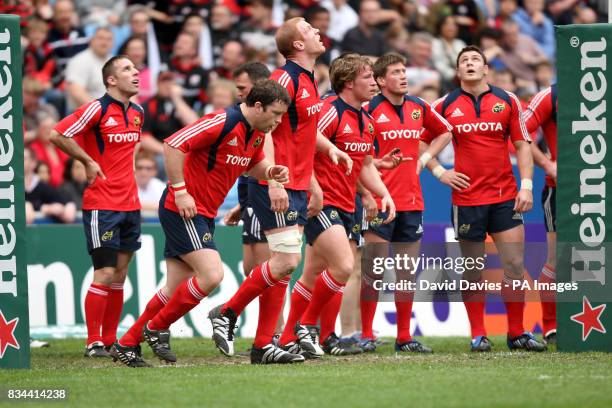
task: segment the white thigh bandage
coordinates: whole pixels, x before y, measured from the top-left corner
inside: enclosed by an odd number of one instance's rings
[[[301,253],[302,241],[302,235],[297,228],[293,228],[280,232],[266,235],[269,247],[270,250],[274,252],[287,253]]]

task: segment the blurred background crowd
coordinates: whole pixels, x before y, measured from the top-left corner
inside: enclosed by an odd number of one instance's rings
[[[273,69],[285,62],[275,48],[274,33],[284,19],[301,15],[319,31],[327,50],[319,59],[315,71],[321,95],[330,89],[328,70],[329,63],[342,52],[355,52],[375,58],[391,50],[406,56],[408,62],[407,75],[410,93],[431,102],[456,87],[455,62],[458,52],[466,45],[475,44],[483,49],[490,63],[490,83],[515,93],[525,103],[537,92],[555,81],[555,48],[554,25],[607,22],[608,0],[125,0],[4,0],[0,6],[0,13],[21,15],[22,33],[26,211],[27,221],[75,222],[86,182],[84,165],[69,158],[49,142],[50,133],[57,121],[81,105],[105,94],[100,70],[107,59],[115,54],[127,54],[140,70],[140,92],[135,99],[145,110],[143,136],[135,166],[135,173],[144,210],[154,213],[165,184],[162,154],[163,139],[204,114],[237,103],[237,89],[232,81],[234,71],[247,61],[261,61]],[[452,147],[440,155],[444,164],[453,165]],[[238,201],[234,192],[224,206],[230,208]]]

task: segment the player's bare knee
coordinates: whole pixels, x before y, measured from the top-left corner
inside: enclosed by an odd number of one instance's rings
[[[505,274],[515,279],[520,279],[524,276],[524,271],[523,258],[518,256],[507,261],[504,266]]]
[[[110,285],[113,281],[115,277],[115,274],[112,268],[103,268],[95,270],[94,275],[94,281],[101,283],[105,285]]]
[[[354,263],[352,259],[348,259],[337,266],[339,267],[333,269],[333,275],[336,280],[340,282],[345,283],[349,280],[350,277],[353,272]]]
[[[202,277],[201,280],[199,276],[197,279],[201,289],[202,288],[206,285],[207,286],[212,286],[217,287],[222,282],[224,275],[224,274],[223,270],[217,270],[219,271],[214,271],[209,273],[206,277]]]

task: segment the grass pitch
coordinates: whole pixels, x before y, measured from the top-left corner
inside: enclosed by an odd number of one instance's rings
[[[391,344],[380,347],[376,353],[350,357],[331,357],[290,366],[251,366],[247,357],[224,358],[215,348],[210,339],[172,339],[180,363],[174,366],[161,366],[147,346],[143,345],[145,360],[156,365],[154,369],[132,369],[110,361],[92,361],[82,357],[83,340],[53,340],[51,349],[32,349],[32,370],[0,370],[0,389],[21,388],[63,388],[68,390],[68,400],[59,402],[22,402],[19,406],[129,407],[231,407],[246,406],[269,407],[422,407],[459,406],[482,407],[501,406],[612,407],[612,354],[598,353],[571,354],[551,352],[540,353],[508,352],[503,338],[493,338],[495,352],[477,355],[468,351],[468,340],[463,338],[424,338],[423,342],[433,347],[435,355],[396,354]],[[248,340],[238,339],[235,350],[245,350],[250,344]],[[3,395],[0,406],[16,406],[16,402],[8,402]]]

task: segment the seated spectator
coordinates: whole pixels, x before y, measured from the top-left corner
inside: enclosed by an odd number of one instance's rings
[[[146,153],[141,153],[136,157],[135,164],[135,177],[138,188],[138,194],[142,210],[146,211],[157,210],[159,205],[159,201],[166,186],[164,182],[157,178],[157,164],[154,156]]]
[[[473,44],[479,31],[482,27],[484,22],[482,14],[474,0],[441,0],[436,3],[430,8],[429,17],[431,30],[432,32],[440,16],[451,15],[455,17],[455,21],[459,29],[458,38],[468,44]]]
[[[25,76],[22,83],[23,93],[23,120],[25,129],[24,138],[24,143],[28,144],[36,138],[36,133],[39,125],[42,120],[49,117],[55,121],[59,120],[59,116],[57,110],[51,105],[43,102],[41,98],[45,91],[44,86],[36,79],[29,76]]]
[[[48,35],[49,27],[45,21],[38,19],[31,19],[25,29],[27,44],[23,51],[23,74],[37,80],[45,91],[52,87],[51,79],[55,70],[55,61],[52,57],[52,49],[46,40]]]
[[[417,96],[422,99],[431,104],[441,97],[439,89],[432,86],[427,86],[423,88],[422,88],[420,93]]]
[[[213,50],[211,39],[211,33],[209,27],[203,17],[198,14],[192,14],[186,17],[183,27],[183,30],[198,39],[198,56],[202,67],[207,70],[212,69],[214,65]]]
[[[536,91],[542,90],[552,85],[555,81],[555,68],[552,63],[548,61],[544,61],[535,66],[535,79],[537,88]]]
[[[506,20],[502,25],[502,44],[504,52],[498,56],[503,65],[512,72],[517,79],[517,86],[525,88],[531,87],[535,90],[535,80],[534,67],[540,63],[548,59],[536,42],[531,38],[526,35],[520,33],[518,23],[512,20]]]
[[[515,14],[518,9],[518,5],[517,0],[499,0],[499,10],[495,18],[493,28],[500,30],[503,22],[507,19],[512,18]]]
[[[598,22],[598,17],[596,12],[592,8],[583,6],[579,6],[574,9],[572,21],[573,24],[594,24]]]
[[[456,75],[456,62],[459,52],[466,46],[465,42],[457,38],[458,32],[458,27],[455,21],[455,17],[450,15],[441,18],[437,25],[436,33],[438,37],[433,39],[432,44],[432,56],[433,64],[437,71],[441,74],[445,89],[449,90]]]
[[[121,17],[125,12],[126,6],[126,1],[108,0],[79,0],[76,4],[76,11],[83,26],[90,26],[97,27],[110,25],[114,26],[119,24]]]
[[[550,61],[554,61],[555,57],[555,36],[553,22],[544,14],[545,0],[530,0],[524,2],[524,8],[520,8],[514,13],[513,18],[518,23],[521,33],[533,39],[540,47],[546,56]]]
[[[69,106],[70,110],[74,109],[104,95],[106,90],[102,77],[100,74],[105,63],[109,59],[113,41],[113,35],[110,29],[103,27],[97,29],[91,40],[88,48],[73,57],[69,62],[66,68],[66,81]]]
[[[72,57],[84,50],[88,47],[89,39],[85,34],[83,28],[77,25],[78,17],[75,12],[72,0],[57,0],[54,5],[53,20],[53,24],[48,34],[47,41],[52,50],[52,56],[55,61],[55,70],[52,79],[52,84],[53,88],[49,90],[45,96],[48,102],[54,105],[57,109],[61,117],[66,116],[66,100],[64,92],[64,82],[66,66]]]
[[[385,34],[385,40],[389,46],[392,52],[396,52],[406,58],[408,58],[409,53],[410,35],[408,31],[404,27],[400,26],[393,26],[388,29]]]
[[[51,131],[57,122],[51,117],[47,117],[41,121],[36,131],[36,138],[30,145],[31,150],[34,152],[39,162],[45,162],[49,167],[50,171],[49,184],[54,187],[59,186],[63,180],[63,175],[66,159],[67,161],[68,156],[56,146],[50,142]]]
[[[76,217],[76,207],[74,202],[70,202],[64,199],[54,188],[40,180],[35,171],[37,164],[36,156],[31,149],[26,147],[24,150],[24,175],[26,210],[26,223],[33,223],[36,217],[35,211],[64,223],[73,223]]]
[[[431,61],[432,57],[432,37],[429,33],[423,32],[419,32],[413,34],[410,40],[408,66],[406,70],[406,75],[408,83],[408,93],[412,95],[418,94],[424,87],[431,86],[440,89],[441,83],[441,77],[439,72],[434,69]]]
[[[278,27],[274,24],[272,16],[273,6],[274,0],[247,0],[245,8],[248,18],[239,28],[240,34],[240,41],[246,49],[253,50],[259,53],[264,53],[267,57],[267,64],[273,64],[277,50],[275,38],[276,31]]]
[[[237,97],[237,90],[234,82],[228,80],[220,79],[213,82],[207,92],[209,96],[210,103],[205,107],[204,114],[207,114],[214,111],[226,108],[236,103]]]
[[[354,52],[362,55],[377,56],[381,56],[389,50],[383,34],[378,30],[377,25],[381,22],[379,16],[381,9],[380,3],[376,0],[364,0],[360,3],[359,12],[359,22],[357,26],[347,31],[341,43],[341,48],[343,52]]]
[[[493,71],[491,76],[490,83],[495,86],[504,90],[514,93],[516,93],[517,89],[515,78],[511,71],[507,69]]]
[[[359,17],[355,10],[348,4],[347,0],[321,0],[321,6],[325,7],[330,13],[330,27],[328,34],[331,38],[338,42],[342,41],[347,31],[357,26],[359,22]]]
[[[239,67],[246,62],[242,44],[238,41],[230,40],[225,43],[223,47],[221,62],[221,65],[215,67],[209,76],[209,82],[212,82],[218,78],[222,78],[230,80],[232,79],[233,72]]]
[[[500,56],[504,51],[501,46],[500,43],[502,35],[500,30],[489,28],[484,28],[480,34],[479,45],[485,56],[490,66],[494,64],[494,60]]]
[[[225,4],[216,4],[211,8],[210,23],[210,29],[211,35],[213,64],[218,66],[222,64],[221,56],[223,44],[228,41],[239,39],[239,33],[235,26],[238,21],[238,17],[234,15],[230,9]]]
[[[82,202],[84,191],[88,185],[86,171],[85,167],[82,162],[73,158],[69,158],[66,162],[63,178],[64,182],[59,186],[58,191],[65,201],[70,201],[75,203],[77,210],[82,210]]]
[[[39,177],[40,181],[49,184],[50,178],[50,169],[48,164],[47,166],[47,163],[41,161],[40,163],[39,161],[35,169],[35,174]]]
[[[197,39],[187,32],[181,32],[177,37],[173,47],[172,57],[170,63],[170,71],[175,72],[175,80],[182,88],[182,96],[186,103],[193,109],[197,111],[203,107],[207,100],[207,96],[205,90],[208,85],[208,74],[201,66],[198,58],[197,49]]]
[[[185,126],[196,121],[199,116],[187,104],[182,97],[182,88],[174,82],[175,77],[174,73],[167,71],[160,73],[157,79],[157,94],[143,105],[145,117],[142,129],[143,135],[141,142],[141,150],[157,155],[160,159],[160,169],[163,164],[162,156],[163,152],[163,140],[168,137]]]
[[[120,50],[120,54],[127,55],[139,71],[139,90],[137,98],[139,104],[142,104],[153,96],[155,92],[155,81],[152,72],[146,64],[147,58],[147,54],[146,43],[141,37],[133,36],[126,41],[123,48]]]

